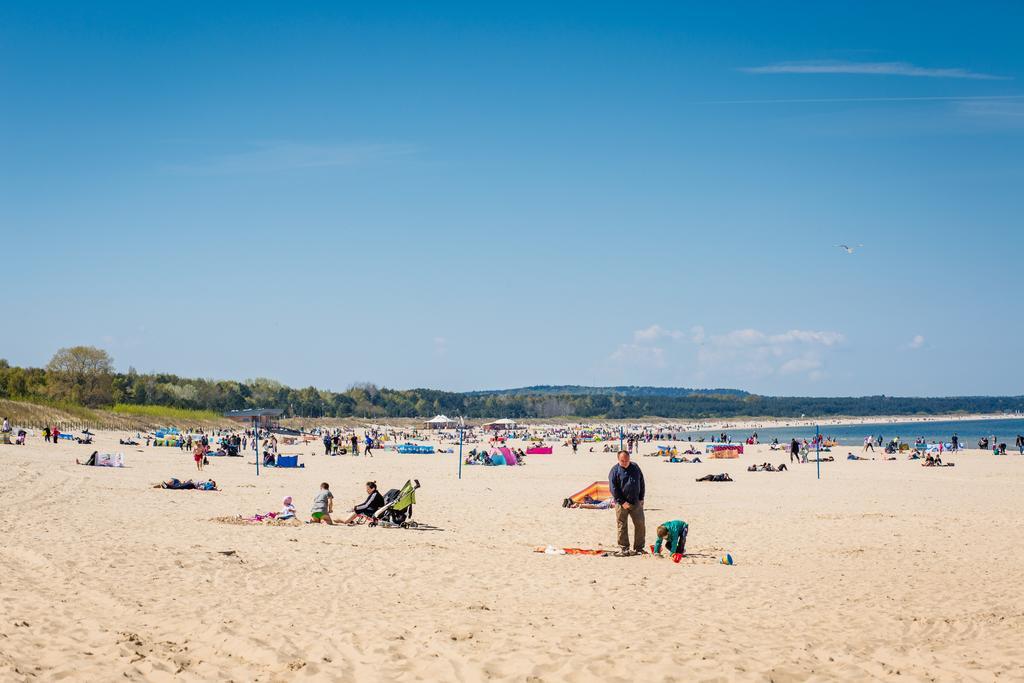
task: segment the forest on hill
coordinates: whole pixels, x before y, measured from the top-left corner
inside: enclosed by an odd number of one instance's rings
[[[926,415],[961,413],[994,413],[1024,411],[1024,396],[899,397],[887,396],[835,397],[777,397],[756,395],[733,389],[700,389],[626,386],[616,387],[538,386],[515,389],[458,393],[431,389],[392,389],[362,383],[341,391],[289,387],[275,380],[260,378],[242,381],[188,378],[166,373],[116,372],[110,355],[98,348],[81,346],[59,350],[45,368],[22,368],[0,359],[0,398],[28,401],[50,401],[90,407],[160,406],[217,413],[248,408],[281,408],[289,417],[428,417],[441,413],[469,418],[543,418],[566,417],[623,419],[646,417],[689,419],[756,417]]]

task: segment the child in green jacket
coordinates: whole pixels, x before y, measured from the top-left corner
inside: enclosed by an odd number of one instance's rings
[[[660,555],[663,544],[665,545],[670,555],[679,554],[685,554],[685,546],[688,529],[688,525],[685,521],[679,520],[672,520],[664,523],[658,526],[656,531],[657,539],[653,549],[655,555]]]

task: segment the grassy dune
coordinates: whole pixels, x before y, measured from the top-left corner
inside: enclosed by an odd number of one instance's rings
[[[63,402],[31,400],[16,400],[0,399],[0,419],[7,417],[15,427],[26,427],[41,429],[46,426],[56,426],[67,433],[84,429],[147,430],[158,427],[170,426],[183,427],[208,427],[234,424],[212,411],[190,410],[159,406],[139,406],[118,404],[110,410],[88,408]]]

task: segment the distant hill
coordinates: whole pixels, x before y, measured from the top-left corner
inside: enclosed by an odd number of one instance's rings
[[[588,396],[662,397],[717,396],[745,397],[751,394],[742,390],[723,388],[705,388],[701,389],[677,387],[631,386],[596,387],[576,385],[537,385],[518,388],[463,392],[469,396],[514,396],[537,395]]]

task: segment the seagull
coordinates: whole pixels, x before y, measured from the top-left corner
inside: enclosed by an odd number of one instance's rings
[[[844,250],[848,254],[854,254],[856,248],[861,248],[865,245],[859,244],[854,247],[845,244],[835,245],[835,246]]]

